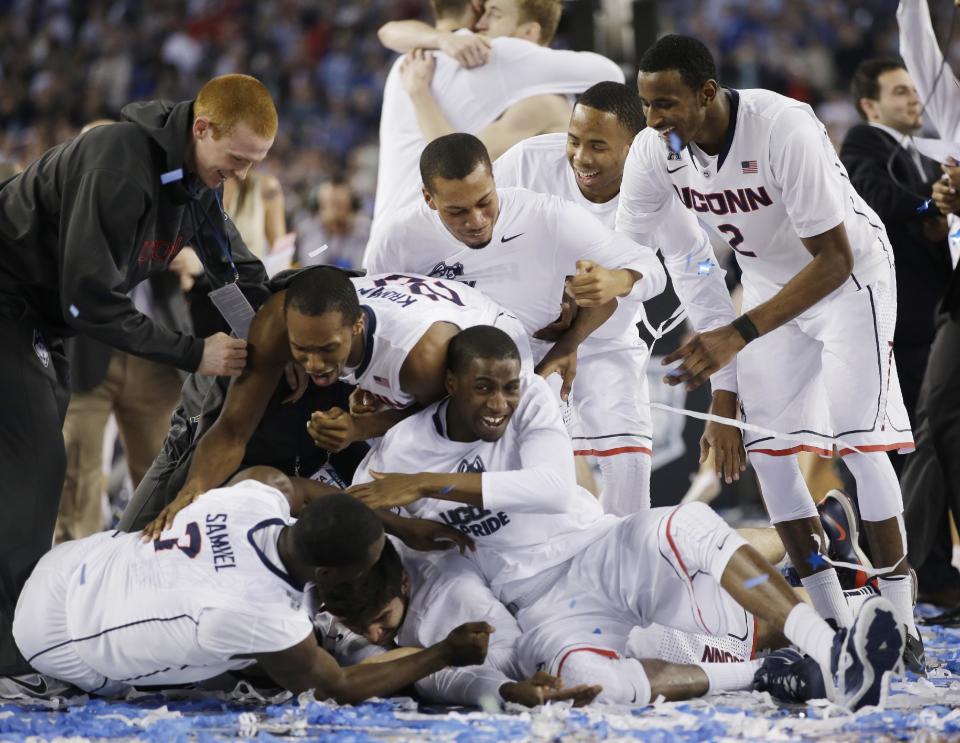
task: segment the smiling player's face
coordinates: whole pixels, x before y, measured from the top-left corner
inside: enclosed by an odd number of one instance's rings
[[[497,441],[502,437],[518,404],[520,395],[520,361],[512,358],[473,358],[459,374],[447,372],[447,391],[450,396],[448,412],[448,424],[451,436],[456,435],[458,440],[470,440]]]
[[[624,166],[634,135],[622,125],[615,114],[579,104],[574,107],[567,133],[566,155],[574,174],[580,191],[587,199],[601,203],[609,200],[619,192]]]
[[[493,177],[486,164],[481,163],[463,179],[434,178],[430,189],[423,188],[424,198],[429,206],[436,211],[445,227],[457,240],[471,248],[482,248],[490,242],[499,213],[499,202]]]
[[[715,81],[709,81],[700,89],[690,88],[676,69],[655,72],[640,72],[638,76],[638,90],[642,107],[648,126],[658,131],[669,145],[670,133],[676,134],[681,148],[696,140],[706,118],[707,110],[718,90]]]

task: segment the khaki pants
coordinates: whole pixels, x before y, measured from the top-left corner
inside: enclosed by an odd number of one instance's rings
[[[115,415],[134,487],[140,482],[159,450],[169,427],[170,416],[179,399],[181,380],[175,369],[114,350],[104,381],[88,392],[72,394],[63,428],[67,465],[55,536],[56,543],[84,537],[102,530],[101,499],[104,488],[102,457],[104,431],[111,413]]]

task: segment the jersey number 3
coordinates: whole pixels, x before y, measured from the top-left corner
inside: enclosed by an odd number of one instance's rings
[[[201,534],[198,522],[191,522],[187,524],[183,537],[161,540],[155,540],[153,543],[156,552],[170,550],[176,548],[192,559],[196,557],[199,553],[201,548]],[[186,545],[180,543],[182,539],[188,540]]]
[[[738,228],[732,224],[723,224],[717,226],[717,230],[729,236],[728,241],[731,248],[740,255],[751,257],[757,257],[753,251],[742,250],[737,247],[744,242],[744,237]]]

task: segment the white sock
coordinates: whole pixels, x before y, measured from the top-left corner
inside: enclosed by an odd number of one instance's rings
[[[852,613],[855,617],[859,612],[861,607],[867,600],[878,595],[877,591],[872,586],[868,585],[861,588],[853,589],[848,589],[843,592]]]
[[[884,578],[878,576],[878,585],[881,595],[889,600],[894,608],[898,622],[906,625],[907,631],[915,637],[920,637],[914,621],[912,598],[912,575],[907,575]]]
[[[834,619],[841,627],[850,627],[853,623],[853,614],[845,598],[835,569],[831,568],[801,579],[801,583],[808,593],[814,605],[821,616],[827,619]]]
[[[600,503],[605,513],[621,516],[626,516],[650,508],[650,488],[651,456],[644,453],[622,453],[609,456],[603,456],[597,458],[603,481]]]
[[[752,661],[723,663],[699,663],[695,664],[704,671],[709,683],[708,693],[751,689],[755,673],[763,661],[756,660]]]
[[[826,622],[812,607],[805,603],[799,603],[790,611],[784,625],[783,634],[788,640],[802,651],[812,657],[824,668],[829,669],[831,665],[831,653],[835,632]]]

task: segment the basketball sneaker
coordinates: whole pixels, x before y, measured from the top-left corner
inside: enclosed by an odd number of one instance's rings
[[[831,562],[840,562],[872,569],[872,564],[859,545],[860,531],[859,518],[854,504],[848,496],[839,490],[833,489],[828,492],[824,498],[817,506],[821,524],[828,539],[827,556]],[[869,574],[861,570],[844,567],[836,567],[841,586],[844,590],[862,588],[871,580]]]

